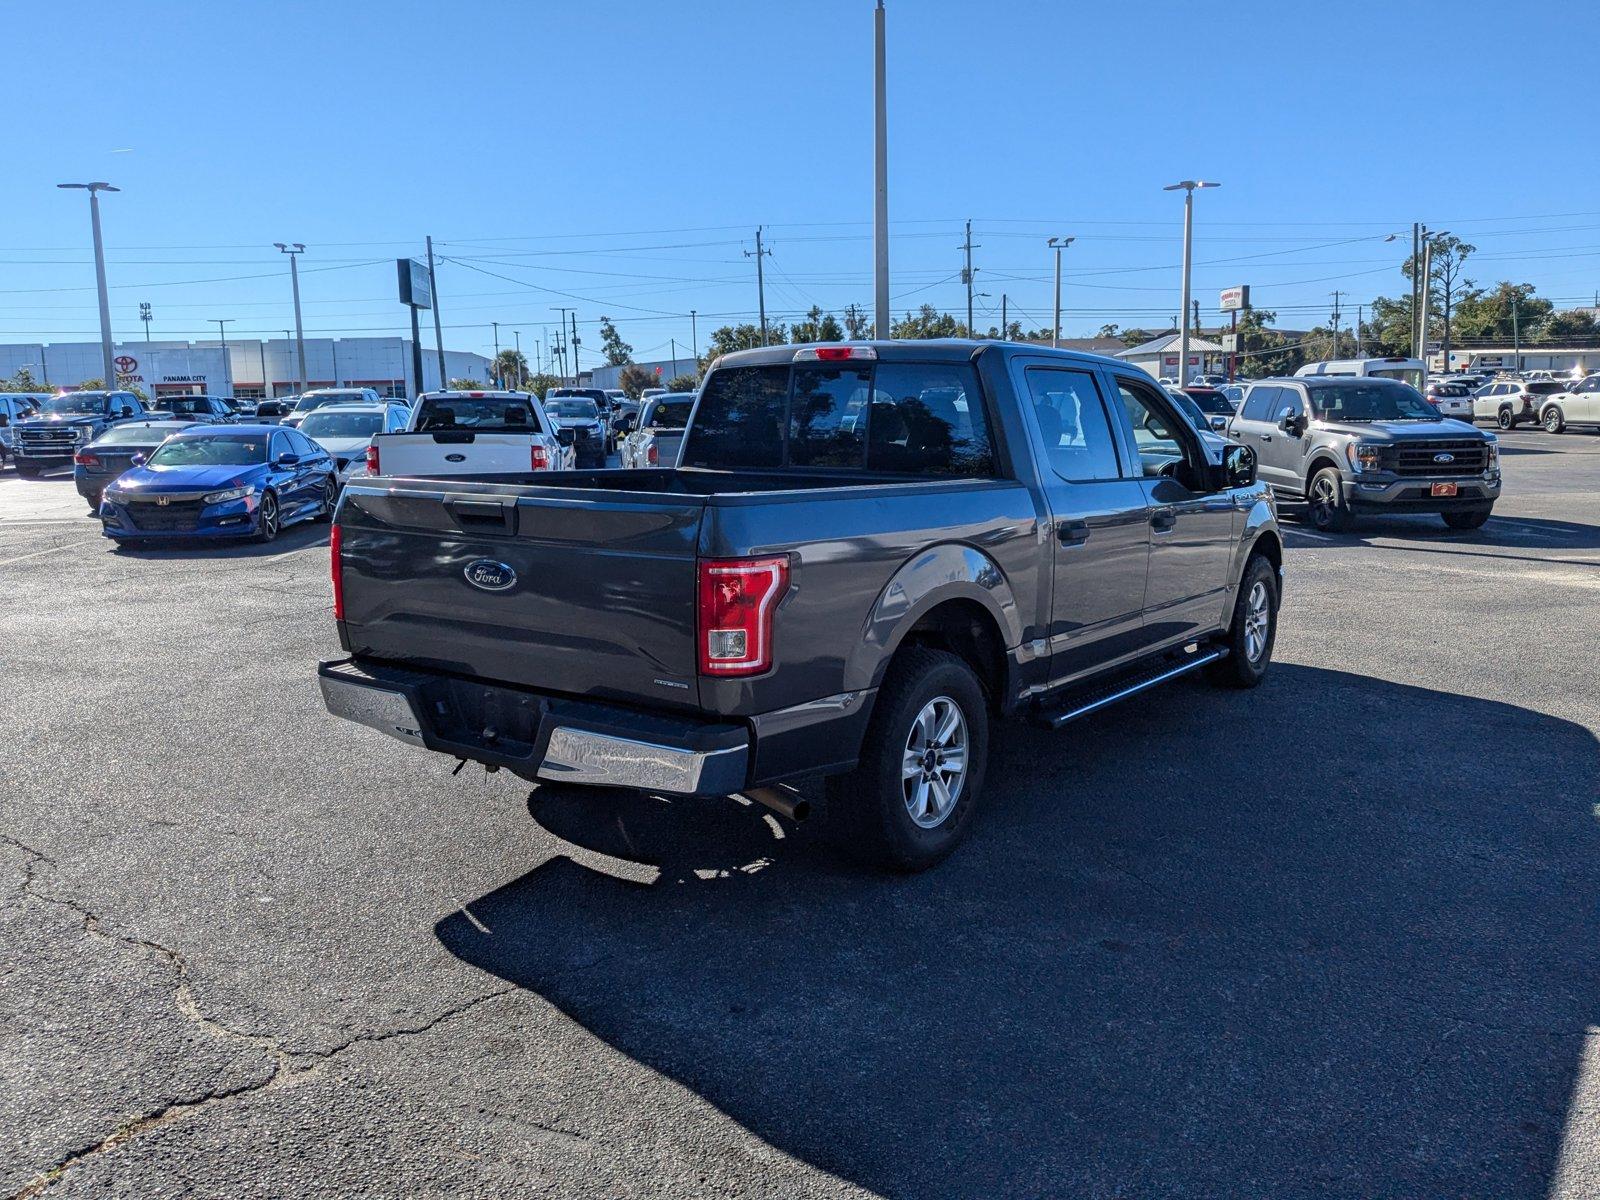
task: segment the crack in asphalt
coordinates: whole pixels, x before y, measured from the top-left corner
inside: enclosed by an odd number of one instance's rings
[[[0,840],[21,850],[25,856],[21,894],[74,914],[86,935],[139,948],[159,957],[174,973],[172,999],[179,1013],[215,1038],[252,1049],[266,1056],[271,1066],[265,1077],[232,1087],[209,1090],[191,1098],[176,1100],[125,1122],[108,1136],[69,1152],[51,1167],[38,1171],[30,1181],[6,1200],[31,1200],[55,1184],[72,1169],[88,1161],[113,1152],[156,1129],[240,1097],[296,1085],[319,1075],[327,1065],[358,1046],[425,1035],[440,1025],[518,989],[512,984],[469,998],[415,1024],[359,1033],[324,1051],[292,1051],[285,1048],[279,1038],[236,1030],[202,1011],[191,986],[189,962],[181,952],[151,940],[114,931],[90,908],[71,898],[54,895],[40,889],[37,870],[40,863],[56,866],[56,860],[10,835],[0,834]]]

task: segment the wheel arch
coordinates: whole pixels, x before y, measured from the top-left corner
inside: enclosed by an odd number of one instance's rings
[[[1309,499],[1311,483],[1319,471],[1330,467],[1340,474],[1342,480],[1343,473],[1339,461],[1332,451],[1326,448],[1321,448],[1313,453],[1308,461],[1302,484],[1302,490],[1305,497]]]

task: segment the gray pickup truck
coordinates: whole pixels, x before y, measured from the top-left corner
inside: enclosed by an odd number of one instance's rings
[[[1361,513],[1437,512],[1451,529],[1475,529],[1485,524],[1502,489],[1498,440],[1461,420],[1446,418],[1410,384],[1386,378],[1321,376],[1262,380],[1252,384],[1227,430],[1231,437],[1256,451],[1260,476],[1282,498],[1306,503],[1312,524],[1324,531],[1348,531]]]
[[[799,818],[807,801],[789,782],[815,772],[827,775],[825,820],[843,850],[890,869],[923,869],[950,851],[968,825],[982,790],[992,720],[1015,715],[1054,727],[1200,667],[1218,684],[1253,687],[1271,661],[1282,572],[1282,545],[1270,491],[1256,480],[1254,453],[1192,426],[1148,376],[1113,359],[998,342],[913,341],[770,347],[723,356],[708,375],[685,437],[679,468],[486,477],[357,479],[343,493],[332,536],[335,614],[346,657],[319,665],[328,710],[418,747],[536,780],[702,796],[744,795]]]

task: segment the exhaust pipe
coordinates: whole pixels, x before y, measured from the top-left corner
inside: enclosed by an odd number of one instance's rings
[[[743,795],[788,819],[797,823],[805,820],[810,814],[810,802],[799,794],[795,789],[779,785],[746,790]]]

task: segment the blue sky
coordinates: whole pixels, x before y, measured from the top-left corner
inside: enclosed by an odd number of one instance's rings
[[[871,0],[528,3],[330,0],[320,3],[64,3],[17,5],[8,13],[10,134],[0,264],[0,342],[92,340],[97,327],[85,200],[54,183],[105,178],[125,189],[103,202],[115,333],[139,337],[138,302],[154,305],[154,337],[215,337],[209,318],[231,317],[230,336],[278,335],[293,322],[278,240],[306,242],[302,281],[308,336],[401,333],[392,262],[435,236],[447,346],[487,351],[496,319],[530,351],[560,304],[577,307],[590,364],[598,317],[609,314],[640,358],[667,357],[669,343],[728,321],[754,319],[753,227],[767,226],[769,315],[871,302]],[[1345,290],[1344,308],[1406,288],[1398,270],[1413,219],[1455,232],[1480,247],[1468,273],[1484,283],[1513,277],[1570,306],[1600,289],[1600,177],[1585,87],[1565,87],[1600,32],[1600,12],[1588,5],[1456,3],[1287,3],[1086,5],[889,0],[891,283],[897,313],[926,301],[959,312],[961,221],[974,220],[980,325],[997,322],[1001,293],[1029,327],[1050,322],[1051,233],[1077,237],[1066,258],[1066,331],[1169,321],[1178,303],[1181,201],[1161,185],[1189,176],[1223,181],[1197,198],[1195,291],[1210,321],[1219,287],[1246,281],[1288,327],[1325,322],[1333,288]]]

